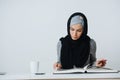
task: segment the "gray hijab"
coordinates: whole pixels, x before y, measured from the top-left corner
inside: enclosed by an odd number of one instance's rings
[[[77,24],[81,24],[83,28],[84,26],[84,21],[82,17],[78,15],[79,16],[75,16],[71,19],[70,26]]]

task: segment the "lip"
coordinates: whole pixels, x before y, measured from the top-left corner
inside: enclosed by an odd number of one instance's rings
[[[76,39],[78,37],[72,37]]]
[[[73,37],[74,40],[78,39],[76,38],[78,37]]]

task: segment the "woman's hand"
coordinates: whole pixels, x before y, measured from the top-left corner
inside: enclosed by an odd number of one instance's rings
[[[56,62],[54,65],[54,69],[57,70],[61,69],[62,65],[61,64]]]
[[[99,67],[104,67],[106,65],[106,61],[108,60],[105,59],[101,59],[96,61],[96,66]]]

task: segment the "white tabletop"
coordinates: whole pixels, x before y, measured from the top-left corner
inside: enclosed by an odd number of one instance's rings
[[[94,73],[90,74],[91,73],[86,73],[82,74],[84,73],[78,74],[59,74],[45,73],[44,75],[40,75],[28,74],[12,74],[0,75],[0,80],[3,79],[1,80],[8,79],[25,79],[23,80],[28,79],[42,79],[40,80],[45,79],[50,79],[48,80],[52,79],[50,80],[57,79],[84,79],[82,78],[86,79],[90,78],[89,79],[93,78],[91,79],[96,78],[101,79],[104,78],[108,79],[106,78],[111,79],[120,79],[120,73],[96,73],[98,74]]]

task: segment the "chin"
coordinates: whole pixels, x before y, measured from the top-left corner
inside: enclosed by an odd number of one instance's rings
[[[72,38],[72,40],[78,40],[78,38]]]

